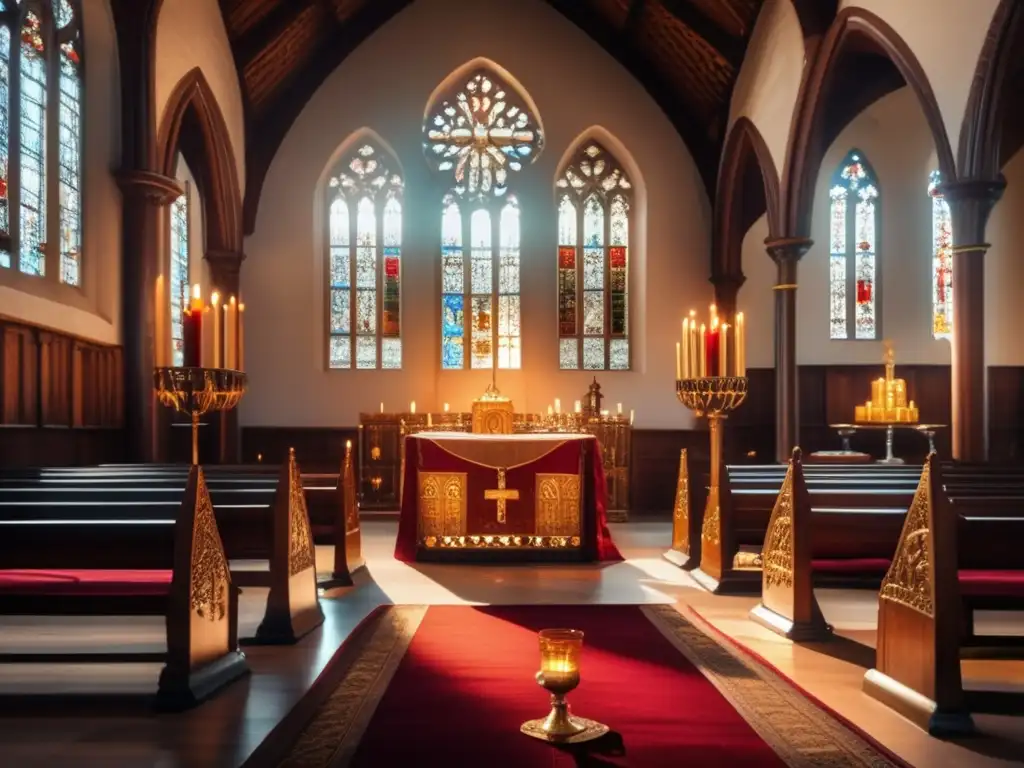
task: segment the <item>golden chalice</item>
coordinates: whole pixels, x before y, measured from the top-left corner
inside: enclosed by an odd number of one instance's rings
[[[536,674],[536,681],[551,694],[551,710],[545,718],[528,721],[521,725],[521,733],[546,741],[567,744],[586,742],[604,735],[609,731],[609,727],[595,721],[570,715],[566,695],[577,687],[580,681],[580,660],[584,635],[582,631],[570,629],[544,629],[539,634],[541,657],[541,669]]]

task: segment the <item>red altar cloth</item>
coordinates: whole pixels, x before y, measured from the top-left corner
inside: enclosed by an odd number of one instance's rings
[[[582,561],[618,561],[622,559],[610,536],[606,520],[607,494],[600,447],[594,436],[553,434],[505,435],[453,433],[419,433],[405,439],[405,466],[400,522],[395,551],[396,559],[407,562],[476,553],[475,561],[506,559],[511,552],[520,554],[516,559],[562,559]],[[487,494],[498,494],[506,489],[511,497],[503,505]]]

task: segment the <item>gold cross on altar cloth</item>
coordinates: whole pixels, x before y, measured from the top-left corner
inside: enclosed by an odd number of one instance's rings
[[[506,488],[506,468],[498,468],[497,489],[491,489],[485,490],[484,495],[485,500],[492,500],[497,502],[497,521],[500,523],[506,523],[506,507],[507,501],[514,500],[519,500],[520,495],[518,490]]]

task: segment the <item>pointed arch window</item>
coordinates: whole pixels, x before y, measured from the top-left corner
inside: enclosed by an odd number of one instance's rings
[[[184,193],[171,204],[170,213],[170,268],[169,272],[170,302],[170,323],[173,365],[178,366],[184,365],[183,347],[183,310],[189,298],[190,272],[190,208],[189,204],[190,186],[186,181]]]
[[[877,240],[879,189],[875,173],[861,152],[852,149],[837,168],[832,177],[829,194],[830,210],[830,246],[829,269],[830,309],[830,339],[875,339],[879,337],[877,262]]]
[[[424,149],[430,163],[439,173],[452,174],[454,184],[441,203],[441,261],[442,283],[441,310],[441,367],[447,369],[521,368],[522,351],[520,289],[521,210],[517,199],[511,192],[515,174],[536,158],[543,146],[543,136],[536,117],[514,91],[489,71],[477,71],[430,108],[424,128]]]
[[[81,197],[82,185],[81,128],[82,122],[81,77],[82,48],[79,9],[69,0],[0,0],[0,266],[73,286],[81,285]]]
[[[362,141],[345,157],[328,181],[326,207],[328,227],[328,295],[329,367],[336,369],[400,369],[402,365],[401,318],[401,265],[404,181],[393,158],[372,142]]]
[[[558,277],[559,365],[560,369],[627,370],[631,367],[628,332],[628,280],[630,217],[633,188],[627,175],[612,155],[597,142],[587,142],[558,177],[556,184],[559,241],[557,256]]]
[[[935,339],[950,338],[953,327],[953,272],[952,249],[952,224],[950,208],[940,190],[941,172],[936,170],[931,173],[929,178],[928,191],[931,203],[932,255],[932,297],[933,301],[932,324],[932,332]]]

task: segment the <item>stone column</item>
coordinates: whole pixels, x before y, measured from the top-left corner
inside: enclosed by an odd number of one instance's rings
[[[122,309],[125,412],[127,458],[132,461],[149,462],[165,460],[165,432],[157,427],[164,421],[158,413],[153,384],[157,344],[168,342],[156,338],[157,277],[168,272],[162,265],[169,265],[169,204],[184,191],[177,180],[152,172],[133,170],[120,172],[117,177],[123,194],[123,234]]]
[[[719,315],[723,317],[725,322],[734,323],[736,313],[738,292],[745,281],[745,276],[741,274],[724,274],[711,277],[711,281],[715,290],[715,301]]]
[[[210,270],[211,291],[217,290],[225,300],[232,295],[240,298],[240,267],[245,258],[244,253],[215,250],[207,250],[205,257]],[[218,417],[218,446],[219,462],[223,464],[233,464],[240,463],[240,431],[238,410],[220,413]]]
[[[775,369],[776,391],[776,460],[780,463],[787,461],[793,449],[799,443],[799,426],[798,377],[796,358],[796,309],[797,267],[800,260],[814,242],[804,238],[783,238],[765,241],[766,248],[777,267],[776,284],[773,288],[775,295]]]
[[[951,445],[954,459],[966,462],[982,462],[987,457],[985,340],[984,335],[984,256],[990,246],[985,240],[985,231],[989,214],[1005,188],[1005,179],[957,181],[942,185],[942,192],[950,207],[953,235],[953,300]]]

